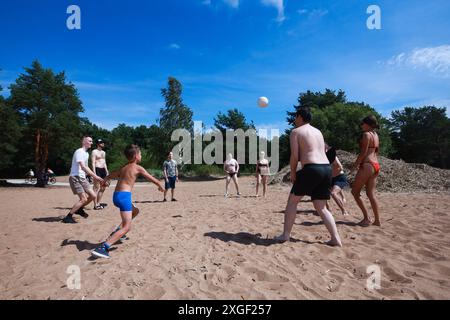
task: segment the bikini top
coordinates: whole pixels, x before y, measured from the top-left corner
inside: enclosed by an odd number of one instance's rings
[[[258,166],[262,167],[266,167],[269,165],[267,163],[261,164],[263,163],[258,162]]]
[[[379,150],[379,146],[375,146],[375,133],[371,131],[367,132],[369,133],[372,138],[373,139],[370,139],[368,148],[371,149],[375,149],[375,151],[378,155]]]

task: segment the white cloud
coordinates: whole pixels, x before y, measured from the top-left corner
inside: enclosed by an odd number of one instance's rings
[[[404,66],[420,70],[426,70],[437,76],[450,77],[450,45],[444,45],[436,47],[417,48],[408,53],[402,53],[395,56],[388,60],[387,64],[391,66]]]
[[[238,8],[239,6],[239,0],[223,0],[225,3],[234,8]]]
[[[328,10],[324,9],[317,9],[309,10],[305,9],[304,9],[297,10],[298,14],[301,15],[307,15],[311,18],[317,17],[319,18],[324,16],[328,14],[329,12]]]
[[[282,0],[261,0],[262,4],[268,6],[274,6],[277,10],[278,12],[277,21],[280,22],[284,21],[286,19],[284,13],[284,1]]]
[[[171,44],[170,44],[169,48],[172,49],[179,50],[181,48],[180,45],[176,44],[177,43],[173,43]]]

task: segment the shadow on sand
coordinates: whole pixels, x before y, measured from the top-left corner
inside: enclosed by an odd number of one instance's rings
[[[224,242],[235,242],[241,244],[248,245],[253,244],[263,246],[268,246],[283,243],[275,239],[261,238],[261,234],[253,234],[245,232],[240,232],[235,234],[231,233],[223,232],[208,232],[203,235],[211,238],[220,240]],[[291,238],[289,242],[301,242],[307,244],[313,244],[317,243],[319,244],[322,242],[313,242]]]
[[[78,251],[83,251],[90,250],[88,251],[95,249],[101,243],[92,243],[88,241],[84,240],[83,241],[79,240],[72,240],[66,239],[62,241],[61,246],[62,247],[66,246],[73,245],[77,247]],[[117,249],[118,248],[112,247],[108,250],[111,251],[113,251]]]
[[[297,214],[312,214],[316,216],[319,216],[317,212],[314,210],[297,210]],[[280,210],[278,211],[274,211],[274,213],[283,213],[284,215],[285,211],[286,210]]]
[[[360,226],[359,224],[355,222],[345,221],[336,221],[336,225],[346,225],[352,227]],[[304,221],[304,222],[296,224],[298,225],[309,226],[313,226],[322,225],[324,224],[323,221],[316,222],[312,222]]]
[[[45,222],[49,223],[56,222],[61,222],[63,220],[64,216],[59,216],[57,217],[49,217],[33,218],[32,221],[41,222]]]
[[[155,203],[162,203],[165,201],[161,200],[150,200],[146,201],[133,201],[133,203],[140,204]],[[169,202],[171,201],[166,201]]]

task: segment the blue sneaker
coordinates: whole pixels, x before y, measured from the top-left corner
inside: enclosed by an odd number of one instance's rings
[[[91,254],[96,257],[109,259],[110,258],[108,250],[104,244],[102,244],[95,249],[91,251]]]

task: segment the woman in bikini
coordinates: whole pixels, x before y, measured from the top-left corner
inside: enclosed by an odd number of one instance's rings
[[[261,182],[263,186],[263,197],[266,198],[266,194],[268,181],[268,178],[270,174],[269,162],[265,157],[265,152],[261,150],[260,154],[260,158],[256,166],[256,197],[259,197],[259,186]]]
[[[358,169],[352,188],[352,193],[358,205],[363,213],[364,218],[360,223],[361,226],[368,226],[372,223],[369,218],[367,210],[361,198],[360,193],[363,187],[366,186],[366,193],[370,201],[374,213],[375,219],[372,225],[381,226],[379,215],[378,201],[375,196],[376,180],[380,171],[380,166],[377,159],[379,148],[379,138],[374,129],[380,129],[377,120],[374,116],[368,116],[362,120],[360,125],[363,131],[363,135],[359,143],[360,147],[360,153],[352,167],[351,171]]]

